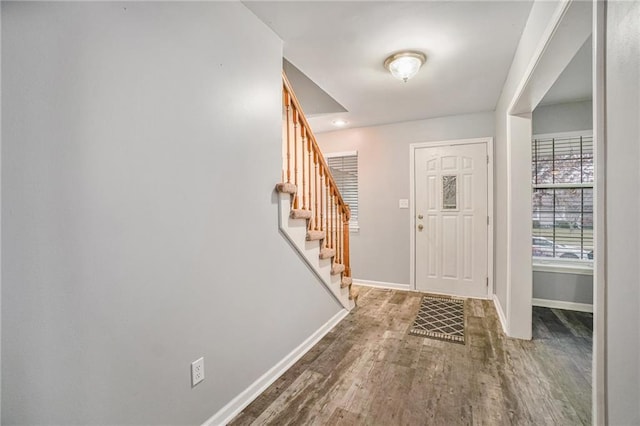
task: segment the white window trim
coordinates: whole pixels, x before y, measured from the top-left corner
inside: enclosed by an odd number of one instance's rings
[[[324,154],[325,159],[338,157],[353,156],[358,156],[358,151],[344,151],[340,152],[333,152]],[[359,233],[360,229],[358,221],[352,222],[350,220],[349,227],[349,231],[355,233]],[[358,205],[359,203],[359,195],[360,189],[358,184]],[[359,156],[358,159],[359,162]]]
[[[578,275],[593,275],[593,261],[589,260],[581,260],[577,259],[573,260],[565,259],[553,259],[533,257],[533,272],[548,272],[569,274]]]
[[[566,259],[533,257],[533,272],[548,272],[572,274],[583,275],[593,275],[593,261],[580,259]],[[583,131],[576,131],[539,134],[532,135],[532,140],[537,139],[560,139],[580,137],[593,137],[593,130],[585,130]],[[532,189],[550,189],[573,188],[594,188],[595,182],[594,183],[558,184],[532,184]]]
[[[586,130],[582,131],[576,131],[564,132],[541,134],[534,134],[531,139],[545,139],[552,138],[559,139],[579,137],[581,136],[586,137],[593,137],[593,130]]]
[[[342,152],[337,152],[325,153],[324,156],[326,158],[342,157],[347,156],[356,156],[358,155],[358,151],[346,151]]]
[[[566,183],[554,183],[550,184],[532,184],[532,187],[536,189],[553,189],[574,188],[593,188],[594,184],[592,183],[578,183],[574,184]]]

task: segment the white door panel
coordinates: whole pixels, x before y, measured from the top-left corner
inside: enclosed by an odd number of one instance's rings
[[[487,297],[487,244],[488,240],[487,209],[487,144],[474,144],[428,147],[416,149],[414,166],[415,174],[415,254],[416,290],[470,297]]]

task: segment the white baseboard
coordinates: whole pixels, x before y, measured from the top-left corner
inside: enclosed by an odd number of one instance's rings
[[[211,417],[202,424],[202,426],[218,426],[225,425],[229,422],[236,416],[284,373],[342,320],[349,314],[349,310],[343,309],[327,322],[302,343],[264,374]]]
[[[584,312],[593,313],[593,305],[591,304],[580,303],[561,301],[545,299],[532,298],[532,305],[535,306],[551,308]]]
[[[503,329],[504,333],[508,336],[508,330],[506,316],[502,307],[499,299],[495,293],[493,296],[494,305],[496,309],[499,319]]]
[[[412,290],[409,284],[404,284],[384,282],[356,279],[358,278],[353,278],[353,285],[359,285],[380,288],[401,290],[410,291]]]

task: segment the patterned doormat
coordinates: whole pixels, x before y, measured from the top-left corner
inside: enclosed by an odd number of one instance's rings
[[[465,329],[464,300],[447,298],[446,297],[424,296],[419,310],[413,325],[408,334],[464,344],[465,344]]]

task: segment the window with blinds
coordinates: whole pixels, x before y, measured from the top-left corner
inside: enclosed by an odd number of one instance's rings
[[[534,257],[585,260],[593,260],[593,182],[594,174],[593,137],[586,134],[581,136],[563,137],[534,137],[532,144],[532,195],[533,227],[532,252]]]
[[[351,216],[349,224],[350,228],[357,229],[358,225],[358,157],[357,152],[350,152],[346,153],[335,153],[326,155],[326,160],[335,181],[339,189],[345,203],[349,205],[351,212]]]

